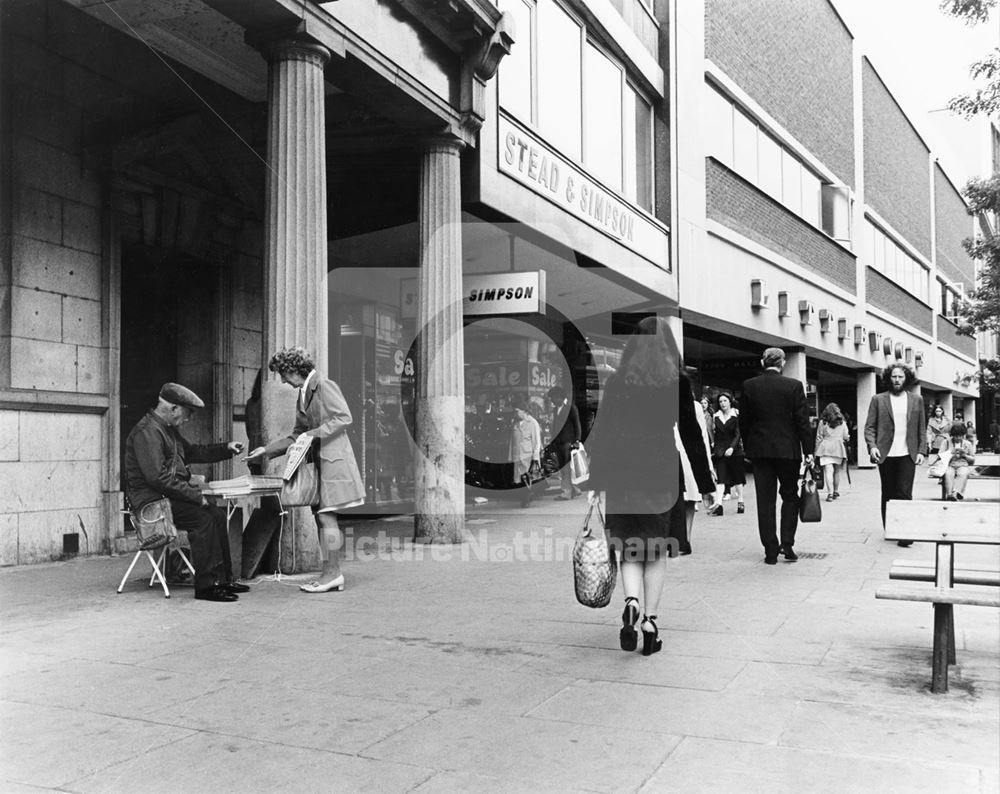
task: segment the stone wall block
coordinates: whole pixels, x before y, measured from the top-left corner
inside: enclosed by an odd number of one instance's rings
[[[77,346],[77,388],[81,393],[96,394],[104,393],[108,390],[107,359],[107,349],[98,347]]]
[[[18,564],[18,533],[19,515],[15,513],[0,514],[0,566],[13,565]]]
[[[101,463],[97,461],[54,461],[22,462],[0,462],[0,481],[6,485],[0,492],[0,513],[45,511],[57,506],[63,509],[99,508],[101,496]],[[26,446],[31,441],[24,441],[21,446]]]
[[[65,296],[62,300],[62,341],[86,345],[93,347],[100,347],[102,340],[102,309],[100,301]]]
[[[233,301],[233,327],[257,331],[261,331],[263,326],[263,296],[259,292],[253,292],[240,290],[234,292]]]
[[[25,513],[20,516],[18,531],[18,565],[58,559],[63,555],[63,534],[79,534],[79,551],[81,555],[105,550],[104,543],[108,535],[107,528],[101,526],[101,511],[96,508],[80,508]]]
[[[102,458],[101,437],[102,418],[96,414],[65,414],[34,411],[21,412],[20,428],[25,442],[21,457],[22,461],[98,461]]]
[[[15,217],[14,222],[14,231],[23,236],[56,244],[62,243],[62,202],[59,197],[30,187],[22,187],[18,192],[14,204]]]
[[[8,39],[9,43],[11,62],[17,64],[17,77],[19,82],[28,86],[54,94],[58,94],[63,84],[63,61],[53,56],[37,43],[44,39],[44,20],[43,18],[42,28],[35,40],[13,36]],[[19,33],[26,34],[29,32],[19,25]],[[44,17],[44,4],[38,4]]]
[[[263,338],[262,332],[238,328],[233,331],[232,337],[233,351],[233,363],[243,367],[252,368],[255,372],[261,365],[263,354],[262,350]],[[269,356],[276,351],[268,351]]]
[[[19,286],[101,301],[101,274],[100,259],[97,255],[15,235],[13,239],[13,259],[14,283]]]
[[[14,411],[0,411],[0,461],[17,461],[19,457],[20,436],[19,431],[20,421],[20,412]]]
[[[76,390],[77,383],[76,366],[76,346],[61,343],[32,340],[15,337],[11,339],[11,388],[51,390],[72,392]]]
[[[73,106],[65,104],[52,90],[58,91],[58,86],[50,87],[46,90],[33,86],[17,85],[13,93],[13,116],[15,133],[37,139],[56,147],[70,152],[79,150],[81,143],[81,119],[80,110]]]
[[[11,311],[11,336],[57,342],[62,341],[62,296],[55,293],[13,287],[11,293],[12,302]]]
[[[62,242],[65,246],[100,255],[102,249],[101,228],[101,211],[98,207],[67,200],[64,204],[63,213],[63,235]]]

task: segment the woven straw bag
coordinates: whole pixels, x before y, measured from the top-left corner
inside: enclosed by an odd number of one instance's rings
[[[589,526],[594,507],[593,503],[588,509],[582,529],[576,540],[573,551],[573,563],[576,598],[582,605],[593,608],[602,608],[610,603],[615,586],[618,566],[614,549],[608,544],[604,527],[604,519],[598,504],[597,509],[600,527],[597,532]]]

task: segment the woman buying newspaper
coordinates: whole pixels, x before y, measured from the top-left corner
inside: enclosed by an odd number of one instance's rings
[[[247,457],[248,462],[281,456],[302,435],[311,436],[318,447],[317,461],[320,483],[319,505],[313,508],[317,523],[322,570],[317,580],[299,587],[305,592],[320,593],[344,590],[344,577],[340,568],[340,556],[344,541],[336,516],[336,511],[363,504],[365,495],[363,483],[346,429],[352,424],[352,416],[340,388],[333,381],[319,375],[310,354],[300,346],[279,350],[269,361],[269,370],[278,374],[282,382],[299,390],[295,426],[289,435],[252,450]]]

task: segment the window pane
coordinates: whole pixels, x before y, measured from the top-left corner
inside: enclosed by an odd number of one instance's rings
[[[874,254],[873,267],[882,273],[886,273],[885,248],[885,236],[877,229],[875,229],[874,236]]]
[[[761,130],[758,139],[758,162],[759,186],[772,197],[780,201],[782,192],[781,149],[778,143]]]
[[[750,182],[757,184],[758,177],[757,166],[757,124],[738,109],[736,108],[734,118],[734,170]]]
[[[807,169],[802,168],[802,218],[819,228],[821,221],[821,181]]]
[[[709,85],[706,85],[706,99],[704,115],[702,121],[707,144],[706,152],[728,166],[733,167],[733,118],[734,108],[730,101]]]
[[[801,212],[801,204],[802,182],[801,177],[802,167],[798,160],[783,149],[782,154],[782,201],[788,209],[797,214]]]
[[[539,0],[536,8],[538,55],[539,128],[548,139],[568,157],[579,161],[581,154],[581,76],[582,60],[580,27],[552,0]]]
[[[622,188],[622,73],[618,66],[588,42],[585,53],[585,148],[583,160],[589,171],[609,187],[620,192]]]
[[[509,55],[502,59],[498,72],[499,86],[499,99],[501,106],[523,121],[531,123],[531,8],[522,0],[499,0],[499,7],[502,11],[509,12],[514,19],[516,39]]]
[[[624,193],[625,197],[648,211],[652,211],[652,180],[653,174],[651,144],[652,111],[650,105],[630,86],[626,86],[624,109]]]

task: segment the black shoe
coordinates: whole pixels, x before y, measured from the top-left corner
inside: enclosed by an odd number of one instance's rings
[[[642,626],[643,642],[642,655],[648,656],[661,650],[662,646],[662,642],[658,637],[658,628],[655,622],[656,615],[651,616],[644,616]],[[644,627],[647,622],[653,626],[653,632],[648,632]]]
[[[798,560],[798,555],[794,551],[792,546],[783,546],[781,551],[787,561],[793,562]]]
[[[745,512],[745,506],[744,502],[738,502],[737,507],[737,514],[744,514]]]
[[[234,593],[228,592],[222,585],[215,585],[215,586],[195,591],[195,599],[200,600],[205,600],[217,602],[233,602],[238,601],[238,596]]]
[[[715,517],[722,516],[724,513],[724,509],[722,503],[718,503],[708,510],[708,515]]]
[[[246,593],[250,591],[250,586],[234,581],[229,582],[221,583],[220,586],[221,587],[228,592],[233,594]]]
[[[623,651],[634,651],[637,646],[637,633],[635,628],[635,624],[638,620],[639,614],[637,607],[638,599],[631,597],[626,598],[625,607],[622,614],[622,620],[623,626],[620,632],[620,646]],[[633,601],[636,605],[631,605]]]
[[[912,545],[913,541],[909,541],[899,540],[901,541],[897,541],[897,545],[901,547],[908,547]]]
[[[764,563],[768,565],[776,565],[777,561],[777,555],[766,555],[764,559]]]

